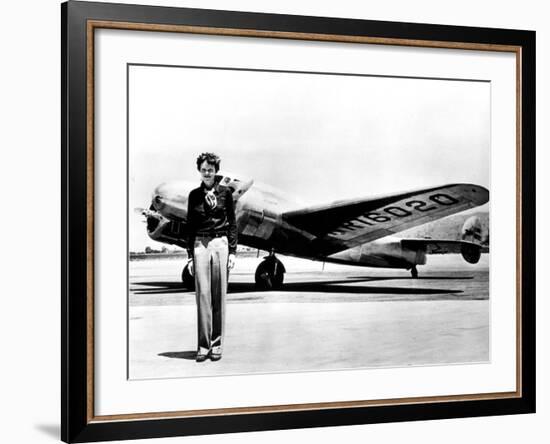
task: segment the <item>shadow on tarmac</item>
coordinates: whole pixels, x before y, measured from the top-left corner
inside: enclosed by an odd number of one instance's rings
[[[322,281],[290,282],[284,284],[282,288],[275,291],[282,292],[295,292],[336,293],[359,294],[394,294],[398,295],[407,294],[425,295],[440,294],[450,294],[463,293],[463,290],[457,290],[446,288],[436,288],[400,287],[372,286],[344,285],[337,284],[355,284],[363,282],[368,282],[394,280],[406,280],[415,283],[421,280],[450,280],[463,279],[461,280],[474,279],[471,277],[438,277],[433,278],[427,277],[416,279],[405,277],[349,277],[345,279]],[[195,293],[183,287],[180,282],[145,282],[137,284],[141,286],[152,287],[137,290],[132,288],[133,293],[139,295],[149,295],[175,293]],[[228,286],[228,294],[257,292],[254,282],[230,282]]]
[[[275,291],[282,292],[298,292],[333,293],[360,294],[432,294],[455,293],[462,293],[462,290],[458,290],[435,288],[415,288],[368,286],[360,286],[336,285],[341,281],[332,281],[328,282],[305,282],[284,284],[282,288]],[[256,291],[254,284],[244,283],[235,283],[229,285],[229,293],[240,293]],[[360,281],[345,281],[348,283],[361,282]]]
[[[169,352],[159,353],[158,356],[162,356],[165,357],[178,359],[195,360],[196,358],[197,352],[195,351],[181,351],[179,352]]]

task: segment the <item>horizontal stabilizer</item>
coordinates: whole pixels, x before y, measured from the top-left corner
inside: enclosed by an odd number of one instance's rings
[[[421,250],[428,254],[461,254],[464,248],[482,249],[481,245],[470,242],[458,240],[448,240],[426,239],[402,239],[401,244],[403,248],[414,250]]]
[[[488,252],[488,246],[483,246],[479,244],[471,242],[459,240],[416,239],[402,239],[401,244],[404,249],[422,252],[426,254],[461,254],[462,256],[468,263],[475,264],[479,262],[482,252]]]

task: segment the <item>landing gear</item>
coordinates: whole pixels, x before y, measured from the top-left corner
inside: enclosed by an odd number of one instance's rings
[[[194,291],[195,287],[195,284],[194,277],[189,271],[189,264],[188,264],[183,268],[181,276],[183,286],[189,290]]]
[[[258,266],[255,273],[255,282],[257,290],[276,290],[281,288],[283,283],[285,270],[284,265],[275,256],[273,250]]]
[[[413,266],[410,271],[411,271],[411,275],[413,279],[417,279],[418,277],[418,271],[416,267],[417,266]]]

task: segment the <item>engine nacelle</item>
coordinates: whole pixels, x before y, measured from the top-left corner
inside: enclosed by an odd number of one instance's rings
[[[472,216],[466,220],[462,228],[461,233],[461,239],[465,241],[479,244],[483,242],[483,232],[482,225],[481,221],[478,216]]]
[[[478,245],[461,245],[461,253],[465,261],[472,264],[475,264],[479,262],[481,255],[481,244],[487,240],[488,242],[488,235],[484,235],[481,220],[476,216],[472,216],[465,221],[461,231],[461,239],[465,241],[473,243]]]
[[[181,221],[168,219],[154,209],[153,205],[149,210],[145,210],[141,213],[146,217],[147,229],[147,233],[150,238],[158,242],[176,245],[186,249],[185,240],[187,236],[185,229],[185,224]]]
[[[481,255],[481,247],[476,245],[467,245],[463,244],[461,247],[461,252],[462,256],[467,263],[475,264],[479,262]]]

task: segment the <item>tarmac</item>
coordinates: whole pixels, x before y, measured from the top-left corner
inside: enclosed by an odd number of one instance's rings
[[[406,270],[387,270],[329,264],[279,256],[286,268],[285,285],[281,291],[260,292],[254,289],[254,271],[262,257],[238,258],[236,267],[230,274],[226,313],[226,327],[223,356],[220,361],[195,363],[197,333],[195,293],[182,288],[179,279],[185,260],[168,258],[130,261],[129,274],[128,364],[130,379],[174,378],[225,375],[336,370],[343,369],[442,365],[490,362],[490,312],[488,255],[483,255],[479,265],[468,264],[458,255],[430,256],[427,266],[419,266],[419,278],[414,280]]]

